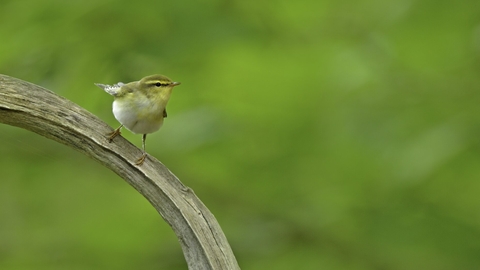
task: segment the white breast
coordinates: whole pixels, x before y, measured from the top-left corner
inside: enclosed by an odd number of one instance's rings
[[[158,115],[163,115],[163,109],[156,106],[153,107],[148,104],[126,104],[122,101],[115,100],[113,103],[113,113],[116,119],[128,129],[134,133],[141,134],[146,134],[154,132],[158,130],[162,126],[163,122],[163,117],[158,117]],[[138,113],[142,113],[142,117],[139,117]],[[152,117],[148,117],[150,113]],[[157,117],[153,117],[155,115]]]

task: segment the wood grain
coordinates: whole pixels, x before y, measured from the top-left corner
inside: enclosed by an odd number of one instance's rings
[[[113,143],[109,143],[105,135],[112,132],[112,128],[92,114],[70,101],[57,95],[51,91],[31,83],[0,74],[0,123],[11,125],[26,129],[48,138],[69,146],[96,160],[114,172],[126,181],[145,197],[172,228],[178,238],[188,265],[189,269],[240,269],[226,238],[214,216],[197,197],[191,189],[182,184],[178,178],[156,159],[149,155],[143,165],[139,167],[134,164],[142,152],[122,137],[116,137]]]

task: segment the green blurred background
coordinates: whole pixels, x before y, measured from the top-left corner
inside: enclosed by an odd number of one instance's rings
[[[26,80],[50,89],[89,110],[113,127],[119,126],[111,112],[112,98],[92,83],[129,82],[157,72],[183,83],[175,89],[168,107],[169,116],[161,130],[149,136],[147,151],[162,162],[201,198],[219,221],[242,269],[480,269],[480,8],[478,1],[398,0],[329,1],[323,0],[287,1],[217,0],[203,1],[2,1],[0,9],[0,73]],[[0,124],[0,269],[187,269],[176,235],[146,200],[117,175],[70,148],[21,129]],[[123,136],[140,147],[141,136],[124,131]]]

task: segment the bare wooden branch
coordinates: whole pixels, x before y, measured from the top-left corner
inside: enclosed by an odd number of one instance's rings
[[[185,186],[161,163],[152,156],[148,156],[144,164],[140,167],[133,165],[142,152],[122,137],[118,136],[112,144],[108,142],[105,135],[113,130],[110,127],[95,116],[79,106],[64,98],[48,90],[28,82],[0,74],[0,122],[26,129],[69,146],[96,160],[123,178],[149,201],[172,228],[177,235],[186,259],[189,269],[240,269],[224,234],[215,218],[197,197],[191,189]]]

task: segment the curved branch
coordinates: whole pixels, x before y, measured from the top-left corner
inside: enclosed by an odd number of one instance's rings
[[[109,143],[105,135],[113,130],[110,127],[95,116],[79,106],[64,98],[48,90],[28,82],[0,74],[0,122],[26,129],[71,147],[96,160],[123,178],[149,201],[172,228],[177,235],[186,259],[189,269],[240,269],[223,232],[213,215],[196,196],[192,190],[184,185],[164,165],[150,155],[141,167],[135,166],[134,161],[142,154],[140,150],[121,137],[116,138],[114,143]]]

